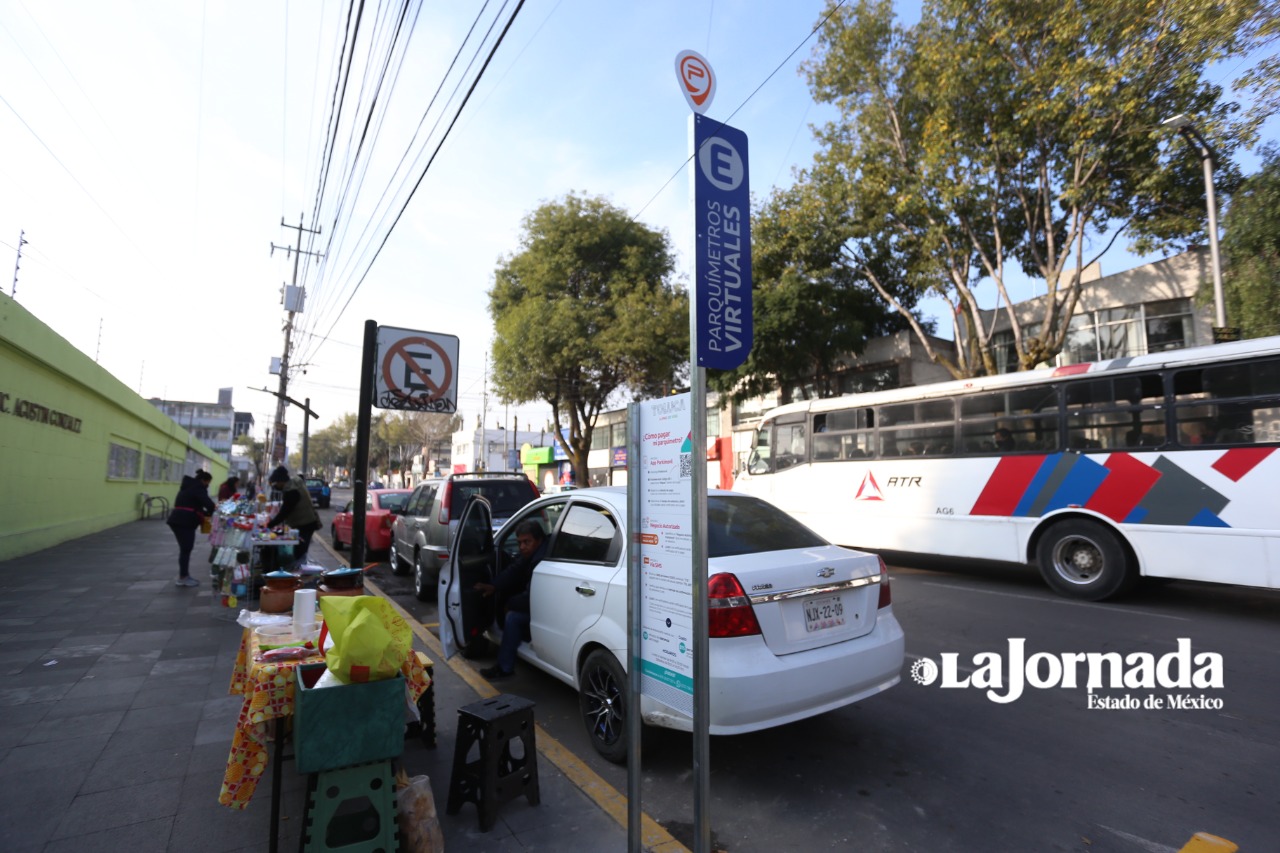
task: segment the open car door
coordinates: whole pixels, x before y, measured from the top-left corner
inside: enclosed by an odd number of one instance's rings
[[[483,596],[473,588],[477,582],[492,583],[496,577],[497,559],[491,523],[492,514],[489,502],[481,496],[472,496],[464,505],[449,553],[449,559],[442,573],[438,589],[438,607],[441,641],[446,660],[481,639],[495,618],[495,596]]]

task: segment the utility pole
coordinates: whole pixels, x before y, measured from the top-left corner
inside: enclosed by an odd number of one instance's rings
[[[290,301],[287,291],[285,302],[288,313],[285,329],[284,351],[281,361],[277,407],[270,448],[270,464],[274,466],[283,464],[286,458],[285,447],[285,415],[288,385],[291,336],[295,314],[302,310],[305,292],[298,292],[298,298]],[[277,249],[283,249],[287,254],[292,253],[294,262],[292,286],[297,287],[299,264],[300,258],[303,254],[314,257],[323,257],[320,253],[308,251],[301,248],[303,232],[319,236],[321,230],[305,229],[303,225],[303,214],[300,213],[298,226],[287,226],[282,216],[281,227],[291,228],[296,227],[298,233],[296,246],[278,246],[272,242],[271,247],[272,256]]]
[[[17,249],[17,256],[15,262],[15,267],[13,279],[13,283],[11,289],[11,298],[16,298],[16,287],[22,251],[22,247],[30,241],[25,241],[25,230],[20,230],[20,237]]]

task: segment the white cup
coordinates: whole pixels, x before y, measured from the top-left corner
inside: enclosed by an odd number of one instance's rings
[[[317,592],[313,589],[300,589],[295,591],[293,603],[293,624],[295,636],[302,637],[314,632],[316,623],[316,614]]]

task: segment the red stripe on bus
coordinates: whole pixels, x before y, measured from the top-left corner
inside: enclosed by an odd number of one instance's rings
[[[1212,465],[1213,468],[1232,480],[1237,482],[1272,453],[1276,448],[1250,447],[1229,450]]]
[[[1000,460],[970,512],[971,515],[1011,516],[1030,483],[1044,462],[1045,455],[1029,455],[1027,456],[1006,456]]]
[[[1112,453],[1105,464],[1109,473],[1086,503],[1085,508],[1099,513],[1117,522],[1122,522],[1143,499],[1161,475],[1156,469],[1137,460],[1127,453]]]

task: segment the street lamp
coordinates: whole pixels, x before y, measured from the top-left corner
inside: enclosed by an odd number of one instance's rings
[[[1199,150],[1204,170],[1210,248],[1214,287],[1215,313],[1216,326],[1221,329],[1226,327],[1226,318],[1218,240],[1217,213],[1213,179],[1213,171],[1216,161],[1216,154],[1210,145],[1198,131],[1189,117],[1184,114],[1178,114],[1162,122],[1163,126],[1177,130],[1191,146]]]

